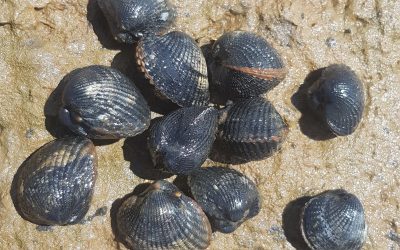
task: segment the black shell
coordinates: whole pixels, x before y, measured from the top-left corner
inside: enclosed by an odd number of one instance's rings
[[[181,193],[176,186],[166,181],[161,180],[152,184],[148,189],[138,196],[132,196],[125,200],[119,209],[117,215],[117,225],[119,233],[130,248],[135,249],[205,249],[210,244],[211,232],[211,228],[208,219],[200,207],[195,201]]]
[[[216,161],[235,164],[239,163],[243,163],[255,160],[260,160],[270,156],[275,152],[280,149],[282,143],[285,139],[288,130],[285,122],[270,102],[260,97],[253,97],[255,98],[237,100],[237,102],[223,110],[220,116],[221,123],[214,143],[211,155],[211,159]]]
[[[210,151],[215,138],[215,134],[217,130],[218,111],[212,107],[208,108],[204,107],[189,107],[179,109],[165,116],[161,119],[151,126],[148,142],[149,148],[153,158],[154,163],[161,166],[164,171],[175,174],[187,174],[197,168],[201,167],[202,163],[206,160]]]
[[[96,176],[97,158],[94,146],[92,142],[84,137],[70,137],[55,140],[43,146],[30,156],[22,165],[19,171],[17,179],[17,198],[18,206],[25,218],[34,223],[42,225],[65,225],[78,223],[85,215],[89,208],[92,197]]]
[[[212,78],[212,83],[223,90],[226,95],[233,98],[240,97],[249,97],[261,95],[274,87],[283,80],[287,73],[283,63],[276,50],[263,38],[253,33],[241,31],[234,31],[226,33],[215,42],[212,49],[212,58],[210,67]]]
[[[301,228],[304,239],[310,248],[316,250],[352,250],[361,249],[366,237],[367,228],[365,223],[364,210],[362,205],[358,198],[354,195],[349,193],[344,190],[339,189],[337,190],[330,190],[316,196],[306,203],[302,215]]]
[[[106,18],[114,38],[119,41],[125,43],[132,43],[145,35],[154,34],[158,33],[166,29],[175,19],[175,11],[171,6],[168,0],[98,0],[98,3]]]
[[[260,198],[255,184],[246,176],[235,170],[224,167],[208,167],[206,168],[201,168],[191,173],[188,178],[188,184],[194,198],[199,204],[207,215],[213,228],[224,233],[231,233],[245,221],[257,215],[260,210]]]
[[[76,133],[90,138],[103,139],[114,139],[134,136],[146,130],[150,123],[150,110],[144,98],[140,92],[130,80],[117,70],[103,66],[95,65],[78,69],[71,72],[66,78],[67,82],[62,97],[63,106],[60,110],[59,115],[63,124]]]
[[[184,33],[176,31],[162,36],[151,36],[143,38],[139,43],[137,50],[137,63],[150,81],[161,94],[180,106],[206,106],[209,101],[208,79],[206,62],[201,50],[193,39]]]
[[[364,107],[364,92],[362,83],[357,76],[348,66],[341,64],[333,64],[323,70],[320,78],[312,84],[308,90],[308,99],[310,107],[321,116],[333,133],[340,136],[348,135],[354,132],[362,118]]]

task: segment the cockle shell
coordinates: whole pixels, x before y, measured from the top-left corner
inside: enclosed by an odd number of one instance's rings
[[[258,191],[255,184],[246,176],[235,170],[224,167],[208,167],[196,170],[189,175],[188,182],[192,194],[194,198],[200,205],[209,218],[213,228],[224,233],[231,233],[245,221],[257,215],[260,210],[260,199]]]
[[[30,156],[22,165],[17,176],[17,202],[21,212],[25,218],[34,223],[42,225],[65,225],[78,223],[85,215],[89,208],[93,193],[96,176],[97,158],[94,146],[92,142],[84,137],[67,137],[69,138],[57,139],[43,146]]]
[[[211,159],[216,161],[235,164],[240,163],[263,159],[270,156],[280,149],[282,143],[285,139],[288,131],[287,126],[283,119],[270,102],[263,98],[259,97],[254,97],[247,99],[241,99],[231,105],[227,106],[222,112],[220,116],[221,123],[218,129],[217,136],[212,149]]]
[[[164,171],[175,174],[187,174],[197,168],[201,167],[202,163],[207,159],[213,143],[215,139],[215,135],[217,130],[218,111],[211,107],[185,107],[177,110],[165,116],[154,124],[150,129],[150,135],[148,141],[149,148],[156,165],[160,165]]]
[[[94,65],[75,70],[66,76],[66,84],[62,98],[63,107],[59,110],[59,116],[63,124],[76,133],[90,138],[101,139],[116,139],[134,136],[146,130],[150,123],[150,110],[145,99],[137,88],[127,77],[117,70],[109,67]]]
[[[341,189],[336,190],[330,190],[317,195],[307,202],[303,210],[301,225],[302,234],[308,246],[314,250],[354,250],[361,249],[366,237],[367,227],[366,227],[364,211],[362,204],[356,196]]]
[[[223,90],[219,92],[226,94],[228,98],[244,98],[261,95],[274,87],[283,80],[287,72],[279,55],[275,49],[263,38],[251,32],[239,31],[227,32],[217,40],[213,45],[211,53],[212,60],[210,65],[212,80],[212,84]]]
[[[206,62],[201,50],[193,39],[183,32],[174,31],[162,36],[151,36],[145,37],[139,42],[136,55],[139,67],[161,95],[171,100],[180,106],[186,107],[191,106],[206,106],[209,101],[209,88]]]
[[[349,135],[354,132],[360,122],[361,121],[365,105],[363,85],[357,76],[348,66],[341,64],[335,64],[329,66],[322,71],[321,77],[310,86],[308,90],[308,101],[309,105],[323,120],[334,134],[341,136]]]
[[[111,32],[116,40],[125,43],[133,43],[143,36],[148,35],[157,34],[168,28],[171,23],[175,20],[175,12],[168,0],[98,0],[98,3],[108,22]]]
[[[197,203],[190,198],[181,193],[176,186],[164,180],[161,180],[154,183],[146,190],[138,196],[132,196],[125,200],[119,209],[117,215],[117,226],[120,234],[130,248],[135,249],[206,249],[210,243],[211,233],[211,228],[208,219]]]

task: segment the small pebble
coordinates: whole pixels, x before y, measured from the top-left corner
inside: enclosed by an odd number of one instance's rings
[[[31,128],[30,128],[26,130],[25,135],[25,136],[27,139],[31,139],[32,138],[34,134],[34,130]]]
[[[36,225],[36,230],[40,232],[52,232],[53,230],[53,226],[39,225],[37,227]]]
[[[331,37],[329,37],[328,39],[327,37],[325,44],[326,42],[326,45],[330,48],[335,47],[337,43],[335,39]]]

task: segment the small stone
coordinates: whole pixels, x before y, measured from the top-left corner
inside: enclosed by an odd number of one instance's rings
[[[26,130],[25,134],[25,138],[30,139],[32,138],[34,134],[34,130],[31,128],[30,128]]]
[[[331,37],[329,37],[328,39],[327,37],[325,44],[326,42],[326,45],[330,48],[335,47],[337,43],[336,41],[337,40]]]
[[[37,227],[36,225],[36,230],[40,232],[49,232],[53,231],[53,226],[38,225]]]

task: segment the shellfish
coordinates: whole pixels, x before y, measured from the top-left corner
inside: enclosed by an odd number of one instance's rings
[[[167,28],[175,19],[175,11],[170,4],[168,0],[98,0],[98,4],[105,16],[114,37],[117,40],[124,43],[133,43],[138,39],[146,35],[159,33]]]
[[[255,160],[260,160],[270,156],[275,152],[280,149],[282,143],[285,139],[288,130],[285,122],[270,102],[261,97],[255,97],[248,99],[242,99],[226,107],[222,112],[220,116],[220,123],[210,158],[216,161],[235,164],[236,163],[243,163]]]
[[[274,87],[283,80],[287,72],[279,55],[275,49],[263,38],[253,33],[242,31],[235,31],[226,33],[217,40],[213,45],[211,53],[212,58],[210,67],[212,79],[212,83],[219,88],[224,89],[223,93],[232,98],[249,97],[261,95]]]
[[[184,33],[176,31],[162,36],[148,36],[143,38],[138,45],[136,55],[139,67],[161,95],[171,100],[180,106],[206,106],[209,101],[208,79],[206,62],[201,50],[193,39]]]
[[[245,221],[257,215],[260,210],[260,199],[259,194],[255,185],[249,178],[235,170],[224,167],[208,167],[196,170],[189,175],[188,182],[192,194],[194,198],[199,204],[207,215],[213,228],[224,233],[231,233]]]
[[[187,174],[195,169],[200,167],[207,158],[215,138],[215,134],[217,129],[218,111],[212,107],[208,108],[204,107],[189,107],[179,109],[165,116],[150,127],[150,135],[148,141],[149,148],[155,165],[160,165],[164,171],[175,174]]]
[[[320,78],[311,85],[307,91],[309,105],[325,122],[333,133],[339,136],[343,136],[348,135],[354,132],[361,120],[364,108],[364,92],[362,83],[357,76],[348,66],[341,64],[335,64],[329,66],[323,70]]]
[[[358,198],[354,195],[349,193],[341,189],[324,192],[316,196],[307,202],[303,210],[301,225],[302,234],[306,242],[311,249],[320,250],[350,250],[361,249],[366,237],[367,228],[366,226],[363,207]]]
[[[71,72],[66,78],[67,83],[63,92],[62,99],[63,107],[60,108],[59,115],[61,122],[71,130],[76,133],[90,138],[101,139],[115,139],[134,136],[146,130],[150,123],[150,110],[144,98],[140,92],[128,78],[117,70],[103,66],[95,65],[78,69]]]
[[[197,203],[190,198],[181,193],[176,186],[164,180],[161,180],[154,183],[139,196],[132,196],[123,202],[117,213],[117,225],[119,233],[131,249],[204,249],[210,244],[211,228],[208,219]]]
[[[57,139],[45,145],[34,153],[22,165],[17,176],[17,202],[22,214],[31,222],[42,225],[65,225],[78,223],[85,215],[89,208],[93,193],[96,176],[97,159],[94,146],[92,142],[84,137],[67,137],[69,138]]]

